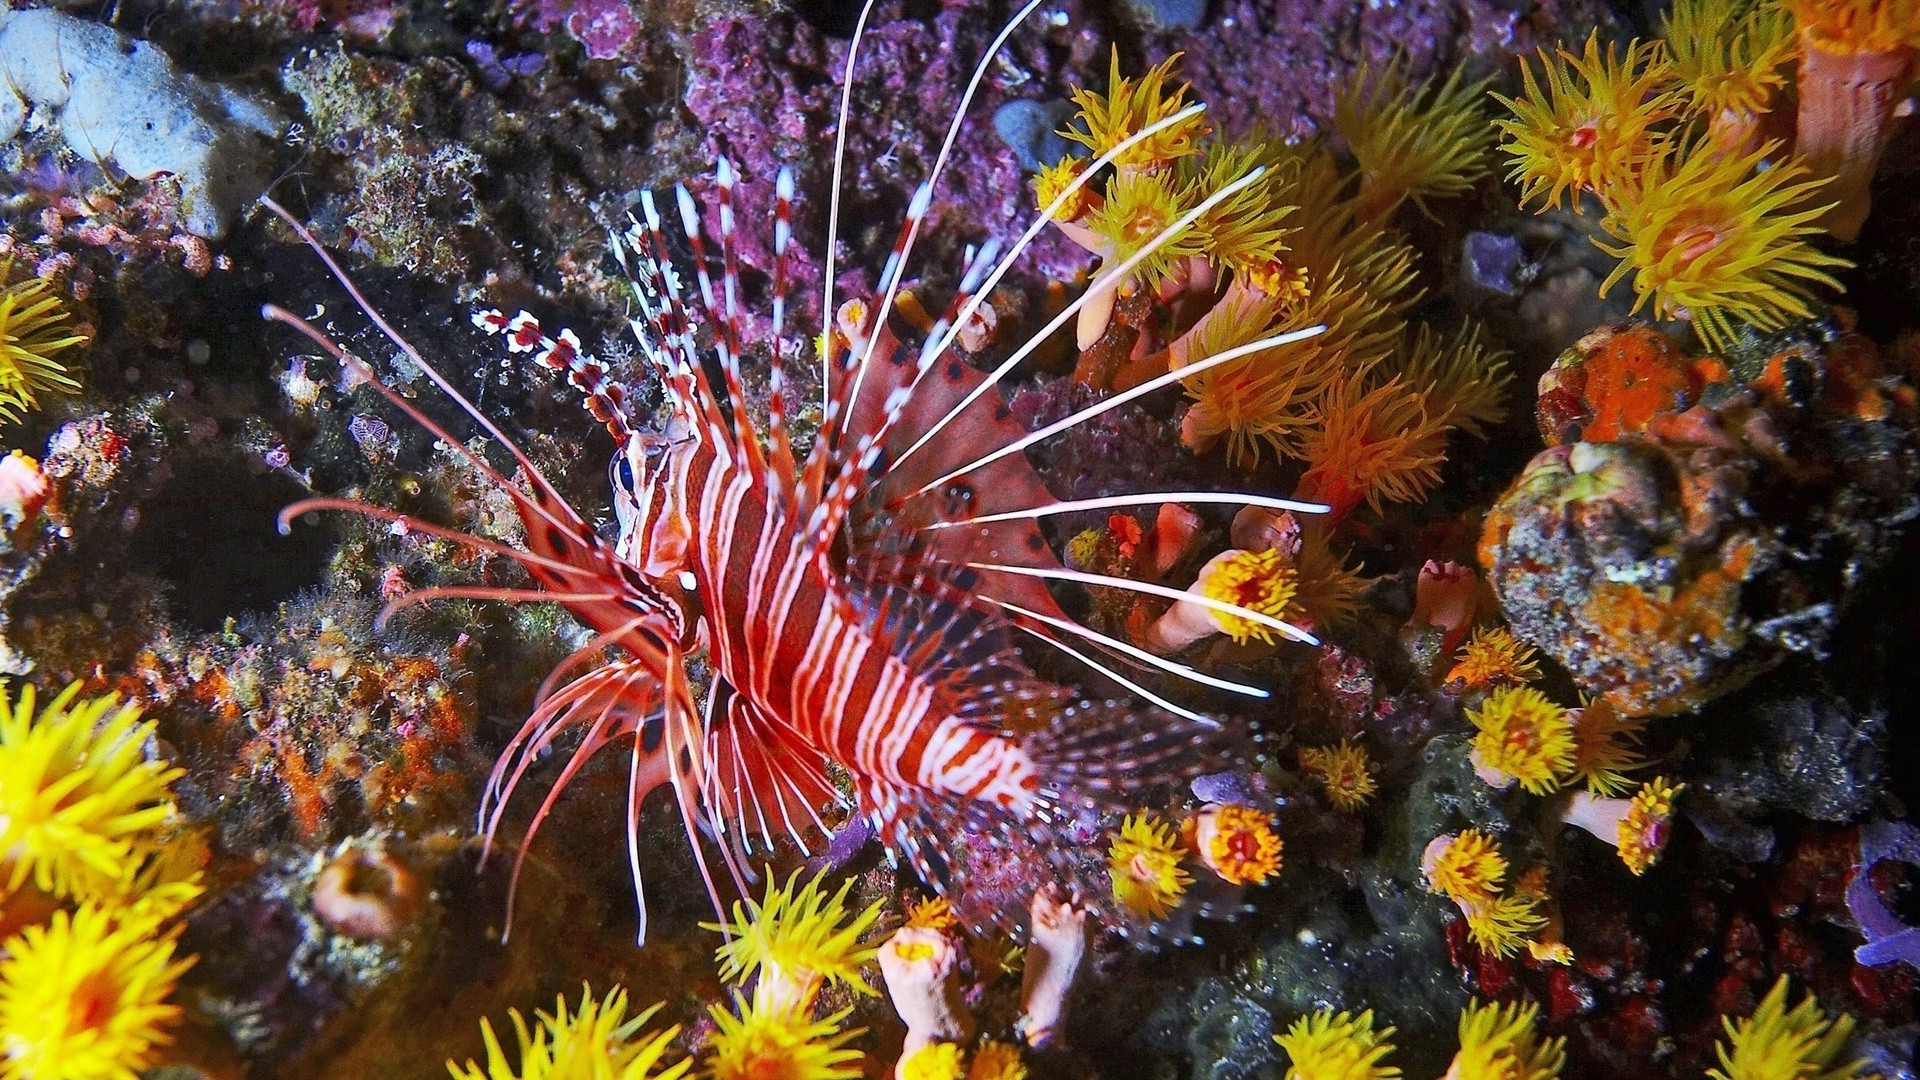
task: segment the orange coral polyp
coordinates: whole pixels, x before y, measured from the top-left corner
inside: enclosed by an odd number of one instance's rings
[[[1445,458],[1447,422],[1430,411],[1424,394],[1397,377],[1372,387],[1367,372],[1355,372],[1325,394],[1316,410],[1319,426],[1306,434],[1301,454],[1308,466],[1297,487],[1298,496],[1330,504],[1333,519],[1343,516],[1364,500],[1376,510],[1384,503],[1415,501],[1440,480],[1439,469]]]

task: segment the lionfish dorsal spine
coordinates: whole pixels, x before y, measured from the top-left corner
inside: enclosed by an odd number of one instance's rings
[[[768,407],[773,469],[791,485],[797,473],[788,426],[786,402],[785,331],[795,179],[791,167],[783,164],[778,171],[775,185],[773,254]]]
[[[1203,112],[1206,105],[1199,102],[1142,129],[1103,153],[1075,177],[1034,219],[967,302],[943,335],[929,338],[936,357],[947,349],[1019,258],[1033,244],[1058,212],[1102,170],[1141,141]],[[930,427],[895,457],[888,467],[894,469],[933,440],[942,429],[1059,328],[1084,305],[1083,301],[1062,314],[1029,339],[1028,345],[1003,362],[986,384],[976,388],[950,410],[948,415]]]

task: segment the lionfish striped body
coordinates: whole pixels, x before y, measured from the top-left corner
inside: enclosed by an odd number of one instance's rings
[[[1054,502],[1018,453],[1028,444],[1168,382],[1157,379],[1030,436],[1010,422],[993,385],[1076,310],[1072,306],[989,376],[949,354],[958,332],[1045,221],[1044,215],[997,265],[993,247],[977,253],[952,304],[914,357],[885,321],[967,102],[963,100],[933,172],[914,199],[873,303],[850,303],[837,320],[847,353],[823,356],[824,420],[803,462],[788,442],[782,346],[793,183],[783,169],[776,201],[767,447],[744,402],[731,166],[719,165],[720,277],[714,281],[693,197],[677,190],[678,213],[694,252],[701,321],[672,266],[655,201],[612,245],[633,282],[634,332],[670,407],[661,431],[642,431],[627,412],[632,394],[569,333],[549,338],[531,316],[480,312],[475,322],[568,377],[620,445],[611,470],[618,538],[603,540],[500,432],[371,309],[327,254],[313,246],[378,326],[517,460],[526,484],[511,483],[377,379],[373,385],[479,467],[514,500],[528,536],[524,552],[344,499],[310,499],[286,509],[283,523],[311,509],[350,509],[516,560],[540,587],[417,589],[388,608],[450,596],[561,603],[597,634],[542,686],[539,704],[497,762],[480,813],[489,843],[530,764],[567,732],[582,738],[533,820],[528,839],[590,755],[614,743],[630,743],[628,830],[636,890],[640,800],[661,785],[672,789],[703,874],[701,832],[711,832],[734,884],[744,889],[751,846],[825,831],[820,810],[836,799],[832,767],[852,775],[858,812],[935,887],[955,891],[963,839],[1069,871],[1057,821],[1070,806],[1120,807],[1119,789],[1179,777],[1219,735],[1219,725],[1156,695],[1083,649],[1258,697],[1264,692],[1207,676],[1072,623],[1047,595],[1045,579],[1091,580],[1058,567],[1034,520],[1091,504]],[[1014,631],[1051,643],[1161,708],[1147,711],[1123,700],[1094,700],[1034,676],[1012,644]],[[685,662],[704,653],[714,676],[699,702]],[[268,311],[357,366],[318,331],[278,309]],[[1155,492],[1093,503],[1140,506],[1190,496]],[[1201,362],[1213,365],[1305,335],[1283,335]],[[1038,0],[1010,21],[977,70],[968,101],[994,53]],[[1204,499],[1314,509],[1284,500],[1209,495]],[[830,256],[822,312],[833,313]],[[1236,609],[1303,639],[1298,629]]]

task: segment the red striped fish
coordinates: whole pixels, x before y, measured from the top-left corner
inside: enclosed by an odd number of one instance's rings
[[[852,777],[856,811],[935,888],[957,895],[969,860],[1012,857],[1055,870],[1065,891],[1079,891],[1061,820],[1080,808],[1123,809],[1127,791],[1190,774],[1223,735],[1219,724],[1142,684],[1142,668],[1257,698],[1266,692],[1191,669],[1075,623],[1052,602],[1044,583],[1056,578],[1166,594],[1159,586],[1062,570],[1035,523],[1049,514],[1172,501],[1248,503],[1311,512],[1322,507],[1251,495],[1157,492],[1062,503],[1050,496],[1021,456],[1025,447],[1175,381],[1160,377],[1031,434],[1009,421],[996,385],[1078,310],[1077,300],[988,374],[952,354],[959,333],[1049,219],[1046,208],[1003,257],[992,245],[975,255],[950,306],[914,350],[887,326],[941,170],[993,55],[1041,0],[1031,0],[982,58],[871,297],[834,307],[830,242],[821,310],[838,315],[820,362],[825,414],[804,459],[789,442],[785,338],[793,178],[783,169],[776,182],[771,335],[764,345],[743,341],[735,245],[734,169],[723,160],[716,171],[719,254],[712,258],[692,194],[678,187],[673,206],[693,251],[689,288],[669,260],[664,218],[652,195],[612,246],[632,281],[633,329],[650,376],[664,389],[668,417],[658,430],[642,430],[621,375],[584,353],[571,332],[547,335],[532,316],[481,312],[475,322],[566,377],[620,446],[610,469],[617,536],[603,539],[492,422],[383,320],[293,216],[273,207],[311,244],[373,322],[517,461],[520,483],[502,475],[367,371],[373,385],[509,494],[526,528],[524,551],[347,499],[315,498],[286,508],[282,525],[312,510],[349,510],[517,561],[535,587],[417,589],[388,608],[448,597],[560,603],[597,635],[547,678],[536,709],[501,754],[482,801],[481,827],[491,845],[508,801],[534,760],[566,734],[580,739],[535,815],[527,841],[589,756],[622,745],[631,762],[627,822],[637,894],[639,805],[653,789],[670,787],[716,908],[722,901],[701,840],[708,833],[734,885],[744,891],[750,853],[784,835],[803,847],[825,830],[821,811],[840,798],[831,779],[836,767]],[[1035,676],[1015,646],[1016,634],[1064,651],[1104,677],[1118,696],[1092,697]],[[1127,262],[1104,269],[1092,296],[1258,176],[1257,171],[1226,187]],[[742,366],[763,356],[769,385],[766,445],[748,408]],[[1181,377],[1319,332],[1315,329],[1267,339],[1182,368]],[[1136,142],[1189,115],[1191,109],[1140,132],[1094,163],[1059,200]],[[843,91],[829,235],[836,231],[849,92]],[[275,307],[266,313],[301,330],[344,364],[360,366],[316,329]],[[1220,606],[1306,641],[1306,632],[1251,610]],[[702,655],[713,675],[701,700],[686,663]],[[848,89],[866,13],[848,55]]]

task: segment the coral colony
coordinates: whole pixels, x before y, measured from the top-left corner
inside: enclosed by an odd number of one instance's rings
[[[1920,512],[1920,0],[1548,0],[1518,8],[1469,0],[874,0],[866,4],[319,0],[86,6],[0,4],[0,1080],[697,1080],[1027,1080],[1196,1076],[1340,1080],[1891,1080],[1913,1076],[1920,1025],[1920,804],[1911,672]]]

